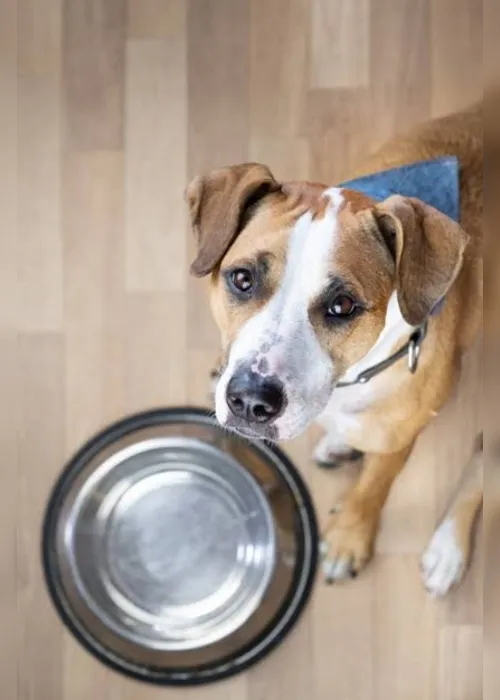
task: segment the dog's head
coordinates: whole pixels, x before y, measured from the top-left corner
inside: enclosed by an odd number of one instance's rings
[[[211,275],[211,308],[222,335],[224,362],[216,393],[216,412],[219,422],[248,436],[280,440],[290,439],[302,432],[326,407],[338,379],[365,356],[379,339],[388,321],[406,324],[409,329],[422,323],[450,288],[460,268],[467,237],[459,225],[420,201],[394,196],[380,204],[357,192],[309,183],[278,183],[263,164],[243,164],[214,171],[204,177],[197,177],[185,192],[199,252],[190,269],[195,276]]]

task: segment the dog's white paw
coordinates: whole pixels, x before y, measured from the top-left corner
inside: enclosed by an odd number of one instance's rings
[[[329,440],[328,435],[324,435],[317,444],[315,448],[313,453],[313,457],[314,461],[321,464],[323,463],[328,464],[332,459],[332,451],[331,444]]]
[[[330,435],[326,434],[317,444],[313,453],[313,458],[319,465],[334,465],[339,464],[344,461],[357,461],[362,455],[362,453],[338,441],[336,442]]]
[[[466,556],[462,549],[458,540],[455,520],[451,518],[446,518],[435,532],[421,560],[422,579],[426,588],[433,597],[443,597],[455,586],[459,584],[463,577],[466,565]]]
[[[349,555],[345,557],[336,559],[324,559],[322,566],[322,571],[325,582],[329,584],[342,581],[347,579],[356,577],[357,573],[353,567],[352,559]]]
[[[336,467],[348,462],[355,462],[359,460],[363,457],[363,453],[339,442],[333,442],[331,436],[327,434],[318,442],[313,453],[313,459],[319,466],[328,467]]]

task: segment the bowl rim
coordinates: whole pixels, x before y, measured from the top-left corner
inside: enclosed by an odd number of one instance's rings
[[[231,657],[227,656],[202,668],[195,668],[185,671],[169,667],[153,667],[129,661],[105,646],[89,631],[73,612],[59,579],[53,544],[60,511],[75,480],[83,467],[103,450],[124,437],[146,428],[175,423],[202,423],[223,430],[216,420],[213,411],[205,408],[189,406],[155,408],[127,415],[103,428],[86,441],[64,465],[51,490],[43,516],[41,532],[41,562],[44,581],[51,601],[62,623],[85,650],[106,666],[130,678],[159,686],[195,686],[219,681],[243,672],[256,664],[282,643],[295,626],[309,602],[317,574],[319,558],[319,534],[316,513],[310,492],[302,476],[287,455],[275,443],[251,441],[234,434],[234,439],[241,439],[265,459],[279,462],[290,478],[300,497],[298,504],[308,525],[310,541],[310,564],[303,583],[300,597],[295,601],[304,561],[304,551],[296,567],[293,583],[280,608],[279,612],[257,637]],[[277,635],[269,637],[272,628],[277,626],[294,602],[295,607]],[[259,645],[259,639],[265,640],[267,635],[269,641]],[[256,646],[260,647],[253,655],[250,650]]]

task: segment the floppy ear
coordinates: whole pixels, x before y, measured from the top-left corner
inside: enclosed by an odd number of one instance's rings
[[[460,270],[468,237],[460,225],[434,208],[417,199],[393,195],[376,207],[374,213],[378,228],[395,260],[396,268],[396,285],[399,305],[404,319],[413,326],[421,325],[433,309],[449,290]]]
[[[253,163],[247,163],[212,171],[207,176],[195,178],[187,188],[185,196],[189,206],[192,227],[196,237],[198,250],[196,258],[191,266],[191,273],[200,277],[212,272],[219,263],[244,225],[252,207],[270,192],[279,191],[280,187],[266,166]]]

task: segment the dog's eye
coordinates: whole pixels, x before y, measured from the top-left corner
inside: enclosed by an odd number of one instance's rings
[[[358,308],[355,301],[349,296],[345,294],[338,294],[328,302],[326,312],[328,318],[346,318],[352,315],[356,310]]]
[[[254,283],[254,279],[252,271],[248,269],[244,268],[239,268],[232,271],[231,272],[229,277],[232,287],[239,292],[245,294],[249,294],[253,287]]]

